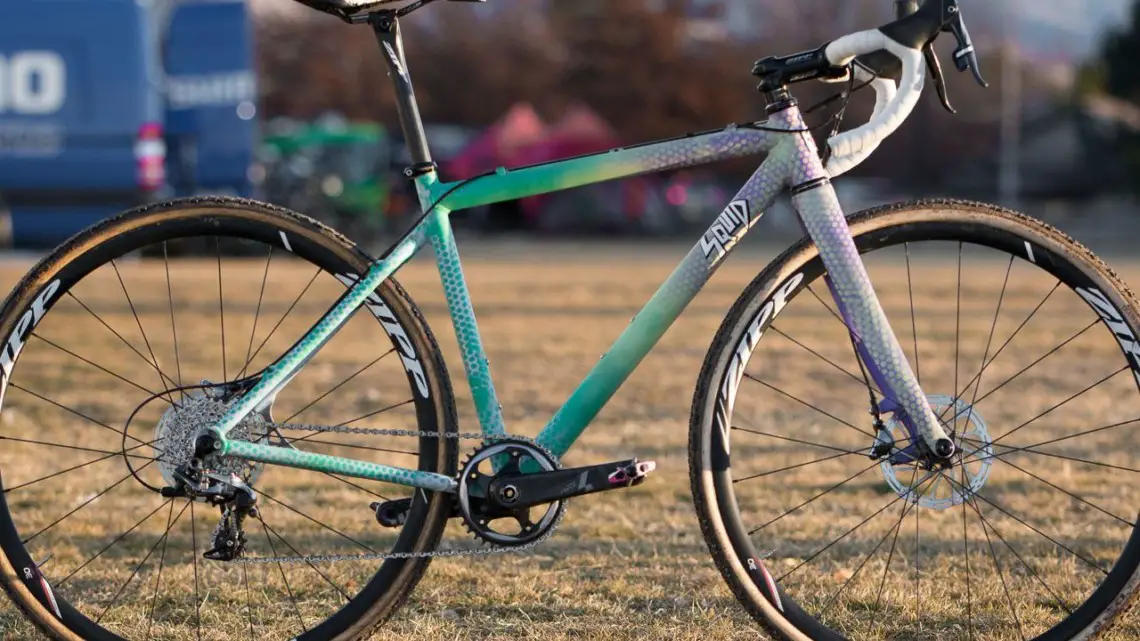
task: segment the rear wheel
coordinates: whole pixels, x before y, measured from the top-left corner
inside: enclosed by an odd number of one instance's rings
[[[1140,560],[1135,483],[1140,472],[1140,317],[1135,300],[1118,278],[1086,249],[1039,221],[989,206],[945,201],[893,205],[851,217],[850,227],[886,313],[933,407],[961,451],[946,469],[907,456],[909,433],[884,412],[880,431],[869,403],[884,404],[854,353],[850,331],[834,307],[817,247],[806,240],[784,254],[755,279],[727,316],[705,361],[694,400],[690,447],[692,488],[703,534],[719,568],[741,603],[779,639],[1076,639],[1105,628],[1131,601]]]
[[[38,264],[10,295],[0,314],[4,351],[0,429],[0,567],[7,592],[43,632],[56,639],[256,639],[341,640],[362,638],[401,605],[426,570],[429,558],[378,559],[378,554],[427,552],[436,548],[451,511],[451,496],[320,473],[232,461],[221,466],[241,476],[258,494],[258,514],[245,519],[245,560],[264,561],[246,564],[203,559],[220,518],[218,508],[183,498],[165,498],[158,492],[188,455],[193,432],[220,408],[210,395],[225,383],[253,375],[290,347],[369,265],[369,259],[337,233],[301,215],[249,201],[210,198],[179,201],[131,212],[83,232]],[[275,423],[456,433],[456,418],[451,388],[437,345],[415,305],[394,281],[388,280],[275,399],[270,412]],[[262,433],[239,426],[231,436],[450,475],[457,473],[457,447],[455,439],[346,433],[342,431]],[[402,527],[382,529],[370,504],[404,498],[412,503]],[[334,561],[333,556],[373,556],[368,560]]]

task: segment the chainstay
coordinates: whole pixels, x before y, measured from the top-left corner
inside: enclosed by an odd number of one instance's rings
[[[555,532],[565,513],[565,505],[569,502],[565,501],[555,521],[544,535],[532,542],[517,546],[494,546],[478,547],[410,552],[369,553],[350,555],[326,555],[241,557],[230,562],[245,565],[283,563],[307,563],[401,559],[415,559],[466,556],[485,556],[498,554],[523,553],[540,545]],[[318,433],[338,433],[364,435],[467,440],[477,440],[488,443],[505,440],[523,441],[542,449],[534,439],[521,436],[488,436],[481,433],[461,432],[454,433],[412,430],[300,424],[259,421],[257,426],[279,431],[285,430]]]

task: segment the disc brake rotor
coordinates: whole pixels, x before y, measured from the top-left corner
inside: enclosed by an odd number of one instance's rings
[[[963,400],[943,395],[928,395],[928,401],[935,415],[940,417],[948,432],[952,434],[959,454],[955,455],[950,469],[928,481],[931,476],[914,464],[898,465],[892,463],[889,456],[882,459],[880,469],[885,480],[898,495],[923,507],[944,510],[961,504],[980,491],[988,479],[993,459],[992,439],[986,424],[975,408]],[[885,425],[895,443],[909,442],[911,438],[907,428],[899,418],[892,416]]]

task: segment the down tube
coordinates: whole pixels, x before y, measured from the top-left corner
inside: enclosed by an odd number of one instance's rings
[[[635,318],[539,435],[538,442],[559,456],[565,453],[703,287],[735,245],[759,219],[785,187],[789,176],[794,145],[780,142],[703,236]]]

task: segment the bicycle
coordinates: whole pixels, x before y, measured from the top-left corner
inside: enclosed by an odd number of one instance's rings
[[[570,498],[642,484],[655,467],[637,458],[565,470],[562,457],[783,189],[789,189],[807,236],[762,270],[730,309],[707,352],[692,404],[689,461],[695,508],[713,560],[739,601],[770,634],[789,639],[919,637],[935,622],[966,637],[1076,639],[1107,629],[1135,593],[1140,552],[1134,523],[1102,502],[1129,503],[1126,485],[1091,476],[1084,466],[1129,474],[1131,419],[1075,433],[1037,425],[1033,443],[1015,446],[1006,438],[1066,405],[1082,423],[1137,402],[1140,309],[1125,285],[1092,253],[1041,222],[993,206],[944,200],[904,203],[845,217],[829,181],[865,160],[911,114],[930,72],[948,109],[942,72],[931,44],[944,31],[955,35],[955,65],[984,84],[957,0],[899,1],[898,20],[797,55],[761,59],[753,70],[768,101],[768,120],[448,183],[439,179],[425,139],[403,51],[399,20],[432,0],[390,8],[390,1],[300,0],[306,5],[373,28],[396,87],[401,123],[415,162],[405,173],[416,185],[424,214],[388,252],[374,261],[337,233],[299,214],[248,200],[194,197],[136,209],[81,232],[36,265],[8,297],[0,314],[2,395],[4,436],[0,558],[5,591],[42,632],[56,639],[199,638],[357,639],[368,635],[404,603],[434,557],[530,550],[554,533]],[[488,367],[447,214],[456,210],[619,178],[762,153],[765,161],[535,440],[508,433]],[[928,395],[919,381],[951,374],[922,358],[915,312],[911,251],[930,243],[957,255],[953,384]],[[419,309],[392,276],[429,243],[434,251],[481,430],[461,433],[445,361]],[[788,87],[814,79],[875,88],[877,105],[868,124],[830,138],[821,154]],[[772,368],[831,394],[852,380],[863,400],[824,410],[762,379],[754,354],[781,339],[812,353],[829,367],[808,377],[777,348]],[[1034,318],[1066,323],[1082,310],[1092,320],[1077,334],[982,395],[983,374],[1007,370],[1015,339]],[[962,265],[965,247],[999,257],[988,281],[1004,274],[992,325],[962,323]],[[897,336],[870,281],[880,251],[902,248],[910,303],[911,355]],[[265,263],[246,261],[241,304],[254,318],[231,319],[228,350],[223,257],[238,247],[266,247]],[[1030,286],[1008,287],[1014,265],[1053,286],[999,347],[998,318],[1007,299],[1038,299]],[[1108,362],[1111,374],[1017,426],[1007,418],[1015,409],[1045,407],[1036,395]],[[1013,462],[1024,455],[1072,471],[1064,482],[1093,488],[1093,500],[1083,498]],[[840,339],[815,348],[776,326],[776,317],[832,327]],[[213,235],[217,256],[181,267],[166,259],[173,245]],[[808,519],[824,495],[863,488],[884,503],[871,515],[847,501]],[[974,378],[958,377],[962,328],[988,337]],[[857,548],[863,526],[890,510],[885,533],[865,539],[870,549],[794,574],[817,559]],[[750,497],[741,482],[776,477],[794,506],[776,515],[771,493]],[[297,308],[318,312],[278,358],[274,338]],[[294,422],[304,412],[332,415],[324,399],[344,390],[356,419]],[[275,252],[287,284],[309,281],[290,305],[267,284]],[[1006,467],[1028,475],[1001,498],[982,493]],[[441,545],[448,522],[461,522],[484,547]],[[1081,345],[1075,365],[1023,376],[1070,345]],[[977,408],[988,396],[1026,384],[1016,397],[985,420]],[[1027,489],[1033,478],[1065,495],[1061,507],[1048,507]],[[335,338],[352,341],[311,380],[304,377]],[[193,382],[220,346],[221,382]],[[783,473],[847,473],[853,459],[860,471],[835,484]],[[771,405],[747,406],[744,384],[777,393]],[[1077,311],[1036,316],[1052,299],[1068,293]],[[288,308],[256,347],[261,311]],[[213,534],[199,537],[196,514],[216,511]],[[1107,461],[1091,461],[1072,442],[1086,436]],[[914,548],[898,544],[908,515],[914,518]],[[1082,529],[1100,515],[1128,531]],[[323,453],[322,448],[364,450],[369,460]],[[335,298],[319,305],[299,304],[310,290]],[[113,347],[121,360],[104,367],[92,359]],[[284,393],[299,389],[321,394],[305,405]],[[773,451],[780,468],[750,474]],[[822,307],[801,318],[791,308],[814,300]],[[771,422],[755,427],[756,408],[772,407]],[[308,498],[303,510],[284,500],[284,491]],[[221,342],[212,339],[215,287]],[[459,441],[478,441],[461,466]],[[123,408],[124,419],[101,418],[97,410]],[[832,296],[830,305],[811,287],[821,279]],[[758,435],[775,439],[757,451],[746,438]],[[370,367],[392,365],[382,386]],[[886,577],[901,565],[901,582],[886,589]],[[751,530],[743,523],[756,512],[767,522]],[[328,372],[352,373],[330,389]],[[920,544],[920,516],[934,541]],[[164,260],[132,258],[148,247]],[[949,293],[933,303],[949,316]],[[311,533],[285,536],[284,523]],[[385,427],[357,426],[380,415]],[[175,301],[174,282],[190,286]],[[1083,341],[1106,338],[1098,351]],[[75,465],[69,456],[99,456]]]

